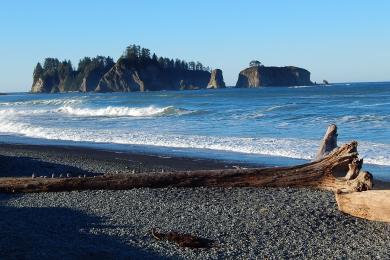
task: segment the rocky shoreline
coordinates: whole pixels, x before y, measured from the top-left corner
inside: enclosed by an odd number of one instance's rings
[[[318,259],[341,258],[389,258],[390,225],[358,219],[338,212],[333,193],[307,189],[245,188],[167,188],[163,189],[138,189],[123,191],[94,191],[24,194],[0,194],[0,228],[3,238],[0,243],[0,257],[29,259],[46,258],[76,259],[80,258],[93,259],[101,258],[112,259],[140,258],[147,259],[242,259],[314,258]],[[25,175],[34,168],[44,175],[56,171],[71,171],[79,175],[81,170],[89,174],[117,173],[131,172],[141,165],[151,171],[159,169],[208,169],[233,166],[225,162],[184,158],[170,158],[158,156],[104,151],[93,151],[84,148],[17,145],[0,144],[0,164],[11,165],[7,168],[2,167],[2,176]],[[175,231],[192,234],[213,240],[216,246],[210,249],[183,249],[169,242],[155,240],[150,234],[152,227],[164,231]]]

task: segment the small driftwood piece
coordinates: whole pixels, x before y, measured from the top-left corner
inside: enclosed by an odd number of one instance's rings
[[[196,248],[209,248],[213,246],[213,241],[211,240],[195,236],[188,234],[183,234],[176,232],[172,231],[165,233],[158,232],[154,229],[152,229],[151,233],[154,238],[158,240],[166,240],[171,242],[175,242],[177,244],[181,247]]]

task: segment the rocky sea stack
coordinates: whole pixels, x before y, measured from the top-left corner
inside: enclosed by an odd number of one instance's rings
[[[236,88],[254,88],[266,86],[294,86],[311,85],[313,84],[310,79],[310,72],[304,69],[296,67],[291,66],[281,67],[276,67],[256,66],[252,66],[241,71],[239,74],[238,80],[236,84]]]
[[[80,92],[122,92],[172,90],[186,90],[226,88],[222,72],[219,68],[212,70],[208,67],[203,66],[200,62],[187,62],[183,60],[160,57],[146,49],[136,45],[129,45],[119,59],[115,62],[111,57],[97,56],[93,58],[86,57],[80,60],[76,70],[69,60],[60,61],[55,58],[46,58],[43,64],[37,63],[33,75],[33,82],[30,92],[37,93]],[[280,67],[265,67],[258,61],[254,60],[250,62],[250,67],[240,71],[236,88],[254,88],[266,86],[291,86],[312,85],[310,78],[310,72],[304,69],[292,66]]]
[[[129,45],[123,55],[115,63],[111,57],[98,56],[94,58],[85,57],[81,59],[75,71],[70,61],[60,61],[54,58],[46,58],[43,67],[39,62],[34,71],[31,92],[38,93],[50,93],[75,91],[84,92],[125,92],[142,91],[175,90],[202,89],[207,88],[209,82],[213,82],[216,87],[221,87],[223,82],[222,71],[218,72],[214,80],[211,79],[210,68],[204,66],[199,62],[187,62],[182,60],[159,57],[155,54],[151,55],[149,50],[136,45]]]
[[[214,69],[211,73],[211,76],[210,81],[208,84],[207,88],[211,89],[212,88],[224,88],[226,87],[225,84],[223,77],[222,70],[218,69]]]

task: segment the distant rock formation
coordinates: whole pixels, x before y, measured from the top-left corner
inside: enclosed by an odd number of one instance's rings
[[[140,78],[137,71],[131,68],[127,68],[117,63],[101,78],[95,90],[93,91],[100,92],[128,92],[139,91],[144,92],[144,84]]]
[[[236,86],[238,88],[255,88],[265,86],[294,86],[311,85],[313,84],[310,79],[310,72],[304,69],[292,66],[282,67],[252,66],[240,72]]]
[[[100,82],[103,76],[113,68],[114,67],[106,66],[102,66],[104,67],[93,68],[92,70],[88,70],[83,73],[82,81],[80,86],[79,91],[83,92],[87,92],[94,91]]]
[[[49,89],[48,90],[45,86],[45,83],[43,79],[42,78],[38,78],[35,82],[34,80],[31,90],[31,92],[36,93],[41,93],[50,92]]]
[[[42,67],[39,62],[35,67],[33,75],[33,83],[31,89],[32,93],[83,92],[120,92],[174,90],[190,90],[210,88],[226,88],[221,69],[215,69],[210,73],[209,67],[205,67],[199,62],[187,62],[183,60],[159,57],[155,54],[151,54],[149,50],[136,45],[130,45],[116,62],[110,57],[97,56],[93,58],[86,57],[80,60],[76,70],[69,60],[60,61],[55,58],[46,58]],[[310,78],[310,72],[304,69],[295,67],[268,67],[262,66],[260,61],[255,60],[250,63],[250,67],[240,72],[236,88],[255,88],[263,86],[291,86],[312,85]]]
[[[34,71],[31,92],[36,93],[50,93],[76,91],[83,92],[125,92],[142,91],[177,90],[203,89],[207,88],[209,81],[217,87],[222,86],[223,80],[221,71],[215,72],[214,79],[210,79],[211,74],[208,67],[204,67],[200,62],[188,62],[178,59],[174,60],[169,58],[159,57],[155,54],[151,55],[149,50],[135,45],[130,45],[116,63],[109,57],[98,56],[94,58],[85,57],[79,62],[77,70],[74,70],[71,62],[65,60],[61,62],[57,59],[53,58],[46,58],[43,67],[39,62]]]
[[[211,74],[207,71],[172,70],[167,70],[151,64],[143,68],[137,69],[118,62],[112,69],[103,76],[94,92],[125,92],[142,91],[175,90],[190,90],[206,88]]]
[[[214,88],[224,88],[226,87],[225,84],[223,77],[222,70],[218,69],[214,69],[211,73],[210,81],[209,82],[207,88],[211,89]]]
[[[63,81],[56,75],[48,75],[45,77],[39,78],[35,81],[33,83],[32,87],[31,92],[38,93],[55,93],[60,92],[60,89],[63,89],[63,84],[62,86]]]

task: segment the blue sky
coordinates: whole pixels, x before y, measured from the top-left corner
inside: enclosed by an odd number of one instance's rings
[[[331,82],[360,81],[390,81],[390,1],[329,0],[325,1],[296,0],[274,1],[249,0],[233,1],[226,0],[202,1],[165,0],[123,1],[118,0],[104,1],[3,0],[0,5],[0,92],[28,91],[32,82],[32,72],[36,63],[47,57],[57,57],[61,59],[70,59],[76,66],[80,57],[101,55],[110,56],[117,59],[127,45],[134,43],[148,48],[162,56],[200,61],[206,65],[223,70],[226,83],[234,86],[239,71],[247,66],[250,60],[257,59],[266,65],[293,65],[306,68],[312,72],[312,81],[321,81],[325,79]]]

